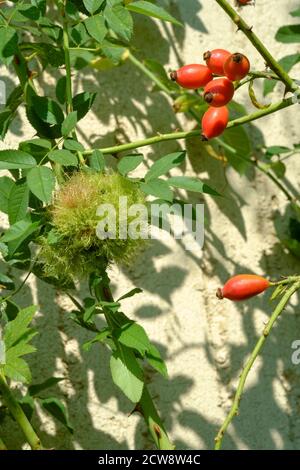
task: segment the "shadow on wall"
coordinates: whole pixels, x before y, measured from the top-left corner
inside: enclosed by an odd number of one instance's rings
[[[41,437],[47,447],[59,449],[72,449],[74,440],[82,449],[126,449],[128,445],[126,431],[131,425],[129,414],[133,406],[113,384],[109,372],[109,353],[100,346],[95,347],[88,353],[79,352],[79,358],[67,347],[71,343],[80,345],[91,336],[71,322],[68,313],[58,305],[57,292],[41,281],[37,280],[37,302],[42,313],[36,317],[36,327],[39,333],[35,341],[39,356],[32,355],[29,359],[36,383],[58,373],[60,366],[64,371],[66,381],[53,388],[53,395],[60,397],[66,402],[75,432],[73,437],[59,424],[54,422],[54,428],[47,432],[40,417],[35,416],[35,426],[42,430]],[[294,418],[299,412],[299,394],[297,390],[300,380],[290,363],[290,345],[296,336],[300,337],[299,316],[288,310],[272,333],[260,361],[260,370],[257,383],[248,388],[242,402],[241,417],[235,419],[225,443],[226,448],[236,448],[236,435],[248,448],[275,448],[274,435],[279,435],[284,449],[290,448],[297,432]],[[87,139],[81,134],[84,143],[90,146],[101,147],[128,139],[125,123],[129,123],[135,130],[138,121],[139,128],[147,135],[168,131],[180,126],[168,99],[161,93],[148,93],[149,81],[129,63],[122,67],[103,73],[95,73],[93,77],[83,78],[80,84],[86,91],[97,91],[98,95],[93,110],[95,120],[107,125],[113,121],[118,130],[102,137],[96,132]],[[194,432],[203,441],[205,448],[211,448],[218,426],[200,413],[182,403],[182,399],[195,382],[187,373],[172,376],[168,382],[147,369],[147,377],[151,391],[171,436],[175,423]],[[221,211],[243,236],[246,245],[247,235],[241,208],[245,203],[243,195],[234,192],[226,178],[222,164],[209,156],[204,145],[196,139],[186,143],[188,153],[195,175],[201,175],[201,180],[217,188],[224,188],[226,198],[214,199]],[[232,394],[242,366],[257,337],[252,313],[255,308],[269,312],[271,306],[260,298],[238,308],[242,318],[245,340],[242,345],[227,344],[227,366],[223,367],[217,362],[214,349],[208,336],[205,348],[207,358],[217,373],[220,385]],[[142,262],[124,271],[128,278],[134,280],[136,270],[140,270],[139,286],[147,292],[159,295],[162,300],[169,303],[172,295],[184,282],[188,273],[186,269],[176,266],[168,266],[158,272],[153,261],[154,257],[168,255],[168,248],[156,240],[145,253]],[[164,65],[168,63],[171,51],[175,52],[181,65],[178,53],[185,39],[185,28],[171,28],[163,26],[167,39],[162,39],[156,24],[149,19],[135,16],[135,47],[143,56],[152,58]],[[210,213],[206,205],[207,228],[206,232],[205,259],[200,262],[200,269],[208,276],[218,276],[221,285],[230,275],[224,265],[228,258],[221,238],[210,230]],[[185,8],[179,8],[178,3],[170,0],[171,12],[192,28],[204,34],[208,33],[199,17],[201,2],[185,0]],[[113,437],[114,426],[119,426],[119,421],[114,424],[113,414],[106,433],[106,422],[102,421],[102,410],[108,409],[111,396],[116,397],[118,412],[124,415],[124,431],[122,440]],[[273,253],[261,259],[262,270],[271,277],[278,274],[268,268],[271,264],[268,260],[276,258],[280,267],[284,255],[286,275],[298,270],[294,259],[284,254],[281,247],[276,246]],[[290,416],[278,405],[274,382],[278,369],[283,370]],[[144,424],[140,419],[135,430],[135,448],[153,448]],[[156,318],[164,313],[161,307],[145,304],[134,313],[138,319]],[[173,142],[154,147],[149,159],[157,159],[161,155],[178,149],[178,144]],[[10,447],[22,444],[22,437],[10,422],[6,440]],[[16,299],[22,307],[33,303],[32,292],[27,288]],[[94,386],[97,411],[91,411],[91,378]],[[259,442],[255,432],[258,425],[266,430],[264,442]],[[232,262],[232,273],[247,271],[247,266]],[[168,359],[168,346],[156,343],[164,358]],[[20,123],[16,119],[12,131],[17,135],[21,135]],[[176,442],[178,448],[190,448],[190,442],[182,440]],[[257,141],[263,145],[262,139],[255,127],[250,127]],[[53,87],[40,81],[47,94],[53,93]],[[192,202],[200,202],[204,198],[190,194]],[[250,170],[245,177],[252,182],[254,175]],[[186,255],[197,261],[192,252],[186,252]],[[62,74],[56,70],[53,74],[56,79]],[[216,249],[220,254],[218,262],[214,255]],[[4,419],[4,429],[8,429],[8,420]],[[184,348],[200,348],[192,344]],[[206,298],[208,307],[212,306],[210,300]],[[57,357],[62,358],[58,364]],[[284,433],[288,427],[289,434]]]

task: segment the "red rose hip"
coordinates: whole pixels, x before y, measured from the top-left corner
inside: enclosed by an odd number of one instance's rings
[[[207,110],[203,116],[202,121],[202,140],[208,140],[212,138],[216,137],[222,134],[226,128],[228,123],[229,117],[229,112],[226,106],[222,107],[216,108],[211,107]]]
[[[189,89],[197,89],[203,87],[212,80],[213,77],[211,72],[207,66],[199,64],[191,64],[181,67],[179,70],[171,72],[170,77],[172,80],[177,82],[181,87]]]
[[[211,106],[216,107],[220,107],[224,106],[232,100],[234,93],[234,86],[232,82],[226,78],[218,78],[211,81],[205,86],[204,91],[204,98],[207,103]]]
[[[240,80],[247,76],[249,72],[250,68],[250,63],[247,57],[240,53],[234,53],[227,59],[224,65],[224,71],[227,78],[232,81]]]
[[[212,72],[213,73],[219,75],[224,75],[224,65],[227,58],[232,54],[228,51],[223,49],[213,49],[215,50],[205,52],[203,56],[204,61],[205,60],[208,67]]]
[[[243,274],[232,277],[225,284],[223,288],[219,288],[216,294],[219,299],[227,298],[233,301],[242,301],[257,295],[261,293],[267,289],[270,285],[269,281],[266,279],[264,277],[252,274]]]

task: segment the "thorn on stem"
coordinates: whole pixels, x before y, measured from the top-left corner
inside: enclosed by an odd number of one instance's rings
[[[160,440],[161,437],[161,429],[158,424],[154,424],[153,428],[155,433]]]

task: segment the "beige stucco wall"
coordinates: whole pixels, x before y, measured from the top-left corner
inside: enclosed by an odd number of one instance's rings
[[[230,405],[241,368],[272,309],[266,295],[242,304],[216,301],[215,291],[230,275],[245,271],[264,273],[273,278],[297,272],[300,262],[283,252],[275,234],[274,218],[286,208],[285,198],[265,176],[252,173],[242,177],[230,168],[225,174],[222,165],[208,156],[199,140],[186,143],[189,163],[184,170],[185,174],[197,176],[226,194],[222,199],[204,198],[207,223],[203,253],[188,252],[174,240],[153,242],[131,268],[112,270],[113,289],[117,296],[137,285],[144,293],[124,301],[124,311],[143,325],[166,359],[170,376],[168,381],[149,371],[148,376],[151,390],[171,438],[180,449],[212,448],[214,436]],[[110,377],[108,352],[100,346],[88,354],[81,351],[80,344],[89,336],[69,320],[68,313],[72,307],[67,299],[39,280],[31,279],[30,285],[17,297],[23,306],[35,301],[39,306],[36,325],[40,332],[36,340],[39,353],[30,357],[35,383],[53,375],[66,377],[55,391],[67,404],[75,432],[73,437],[41,412],[35,424],[40,427],[42,439],[47,446],[56,448],[101,449],[152,448],[143,421],[136,415],[128,417],[133,405],[113,385]],[[300,368],[291,364],[291,342],[300,338],[300,322],[298,302],[296,296],[274,329],[262,356],[257,362],[249,378],[239,416],[234,421],[224,442],[226,448],[271,449],[291,449],[300,447],[299,387],[300,383]],[[75,78],[77,89],[95,90],[99,93],[92,111],[80,124],[81,141],[89,146],[111,145],[118,139],[126,141],[169,131],[178,127],[193,128],[193,122],[174,115],[168,97],[151,91],[152,84],[129,63],[112,71],[93,74],[85,70]],[[241,32],[236,34],[236,29],[213,0],[183,0],[169,2],[175,15],[185,23],[183,30],[135,16],[135,45],[141,55],[156,59],[168,69],[182,63],[200,61],[205,50],[217,47],[245,51],[255,69],[264,69],[263,61]],[[244,8],[245,16],[277,58],[297,52],[297,45],[278,44],[274,38],[279,25],[296,22],[287,13],[299,6],[296,0],[266,0],[256,0],[256,8]],[[291,145],[299,142],[299,107],[296,106],[256,122],[253,131],[259,145]],[[32,128],[18,119],[5,141],[5,146],[14,148],[20,140],[34,135]],[[186,145],[173,142],[142,149],[150,161]],[[296,156],[288,162],[287,179],[299,192],[300,165]],[[244,92],[238,92],[236,98],[251,112],[253,108]],[[23,442],[14,428],[7,440],[9,444]],[[57,76],[45,77],[47,90],[53,89]],[[3,72],[9,86],[12,77]],[[201,201],[200,197],[193,195],[193,201]],[[292,75],[299,76],[299,66]],[[279,91],[272,99],[280,98]]]

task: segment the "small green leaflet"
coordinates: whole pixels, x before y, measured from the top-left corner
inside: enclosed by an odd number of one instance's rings
[[[59,150],[55,150],[49,153],[49,159],[55,162],[65,166],[76,166],[78,165],[78,161],[76,156],[68,150],[61,149]]]
[[[52,197],[52,193],[55,187],[55,178],[51,169],[47,167],[43,166],[39,166],[32,169],[27,173],[27,180],[28,186],[31,191],[37,198],[46,203],[50,202]]]
[[[5,66],[10,64],[18,46],[18,36],[14,28],[7,26],[0,26],[0,61],[4,62]]]
[[[146,355],[145,357],[149,364],[162,375],[166,378],[168,378],[168,373],[166,365],[161,356],[157,348],[152,344],[151,343],[150,348],[147,352],[146,350]]]
[[[118,341],[129,348],[136,349],[143,357],[146,352],[150,350],[150,342],[148,337],[143,327],[134,322],[127,322],[119,328],[115,329],[113,333],[116,337]]]
[[[20,150],[2,150],[0,153],[0,170],[5,169],[9,170],[14,169],[28,169],[36,166],[36,162],[34,158],[29,154]]]
[[[172,177],[167,180],[168,185],[178,188],[183,189],[190,191],[210,194],[216,196],[220,196],[220,194],[205,183],[202,183],[198,178],[192,177],[183,176],[180,176],[176,177]]]
[[[166,181],[159,179],[153,179],[146,183],[142,183],[141,182],[140,187],[143,192],[148,195],[152,195],[160,199],[162,199],[171,202],[173,201],[173,193],[170,189]]]
[[[99,43],[102,43],[107,33],[107,29],[105,23],[104,17],[102,15],[98,14],[99,15],[91,16],[84,20],[84,23],[86,27],[88,34],[93,38]]]
[[[129,173],[134,170],[142,163],[143,159],[143,155],[142,154],[138,154],[136,155],[132,155],[124,156],[118,163],[117,168],[121,175],[125,176]]]
[[[66,137],[73,131],[77,123],[77,111],[74,111],[67,115],[67,116],[63,122],[62,125],[61,129],[62,131],[62,135]]]
[[[165,156],[156,161],[150,168],[148,172],[146,173],[145,178],[146,184],[151,180],[155,179],[162,175],[166,174],[168,172],[173,168],[180,166],[184,160],[186,155],[185,150],[180,152],[173,153]]]
[[[5,213],[9,212],[8,211],[8,207],[9,195],[11,190],[14,185],[14,181],[10,178],[6,176],[2,176],[4,177],[0,177],[0,210]]]
[[[89,351],[92,345],[98,342],[103,342],[110,334],[111,336],[111,330],[107,327],[103,329],[93,338],[94,339],[88,341],[83,344],[83,350],[85,351]]]
[[[54,101],[46,97],[42,97],[34,95],[32,98],[32,102],[36,113],[40,119],[48,124],[53,125],[57,125],[55,124],[61,125],[64,120],[64,115],[59,105]]]
[[[124,299],[129,298],[139,293],[142,293],[143,291],[143,290],[139,288],[135,288],[133,289],[127,293],[121,296],[117,301],[118,302]]]
[[[29,343],[36,333],[33,329],[29,328],[29,324],[30,324],[36,311],[36,306],[32,306],[20,311],[17,315],[15,319],[7,323],[4,330],[4,338],[3,336],[5,347],[5,365],[1,367],[5,375],[13,380],[24,382],[30,382],[31,376],[29,368],[26,362],[21,357],[25,355],[34,352],[35,348],[29,344]]]
[[[104,11],[104,16],[110,28],[122,39],[126,41],[130,41],[133,31],[133,21],[131,15],[121,4],[117,4],[113,6],[107,6]]]
[[[25,219],[19,221],[9,227],[1,238],[1,242],[8,242],[15,241],[19,239],[23,239],[24,236],[26,236],[25,238],[35,231],[39,226],[39,222],[35,222],[33,223],[29,220]]]
[[[84,146],[79,142],[75,140],[70,139],[66,139],[64,142],[64,148],[71,151],[80,151],[80,152],[84,151]]]
[[[77,119],[78,121],[82,119],[88,112],[91,108],[94,102],[96,95],[96,93],[86,92],[84,92],[77,95],[73,98],[73,108],[75,112],[76,110],[78,114]]]
[[[126,6],[128,10],[148,16],[163,20],[164,21],[170,22],[176,25],[182,26],[182,24],[165,10],[161,7],[147,1],[142,1],[143,0],[130,3]]]
[[[103,4],[104,0],[83,0],[84,5],[87,10],[89,13],[94,14],[100,7]]]
[[[275,38],[278,41],[282,43],[300,43],[300,26],[299,24],[297,25],[289,25],[281,27],[277,32]]]
[[[16,181],[12,187],[9,194],[8,203],[8,211],[9,221],[11,225],[18,221],[24,219],[27,213],[29,200],[29,189],[26,180],[22,178]]]
[[[137,403],[141,398],[144,386],[144,379],[142,370],[132,350],[123,345],[119,344],[117,350],[111,355],[110,364],[112,378],[114,382],[133,403]]]
[[[89,166],[93,169],[100,172],[101,171],[103,171],[105,167],[105,162],[104,155],[98,150],[94,150],[92,154],[88,157],[89,162]]]

